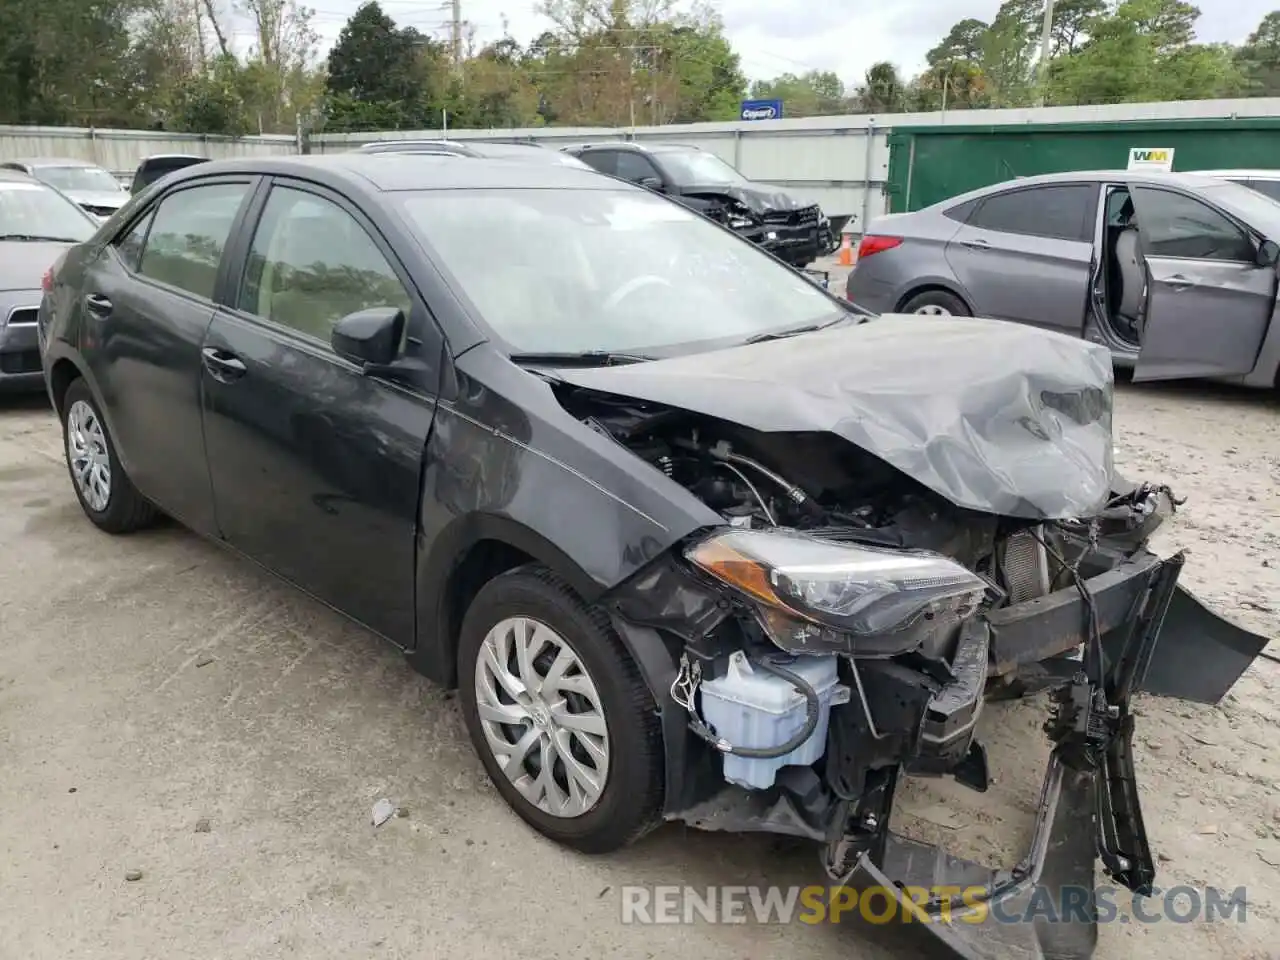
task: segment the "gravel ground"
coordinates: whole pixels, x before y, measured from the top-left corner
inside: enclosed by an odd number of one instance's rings
[[[0,954],[32,960],[215,956],[224,958],[473,957],[516,954],[561,960],[689,955],[707,959],[885,957],[846,927],[624,926],[619,921],[622,884],[803,884],[815,880],[813,853],[757,836],[732,841],[671,825],[620,855],[596,860],[567,854],[522,827],[485,782],[451,697],[410,672],[392,650],[256,569],[172,526],[128,539],[98,535],[79,512],[61,462],[58,426],[40,401],[0,400],[0,872]],[[1222,706],[1210,708],[1142,698],[1139,762],[1148,827],[1162,860],[1161,882],[1249,890],[1248,923],[1109,925],[1103,931],[1100,958],[1262,957],[1280,941],[1280,761],[1274,754],[1279,666],[1260,661]],[[1280,409],[1273,398],[1195,385],[1157,388],[1125,385],[1117,390],[1119,466],[1128,474],[1171,483],[1190,500],[1161,537],[1161,549],[1190,549],[1184,581],[1215,608],[1272,637],[1280,634]],[[997,784],[988,795],[915,786],[903,821],[968,853],[1008,860],[1027,829],[1043,757],[1028,755],[1037,703],[989,711]],[[939,825],[935,805],[941,793],[975,814],[971,826]],[[384,795],[407,809],[377,830],[369,824],[370,806]]]

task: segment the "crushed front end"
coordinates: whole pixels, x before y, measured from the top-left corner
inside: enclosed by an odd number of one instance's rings
[[[659,696],[668,750],[666,816],[707,830],[772,832],[816,841],[829,883],[890,896],[917,922],[893,925],[907,934],[924,932],[929,948],[964,957],[1089,957],[1096,939],[1092,895],[1096,860],[1114,881],[1143,896],[1156,879],[1134,771],[1132,695],[1142,689],[1211,702],[1220,698],[1266,642],[1211,615],[1177,585],[1184,557],[1159,558],[1145,545],[1176,503],[1167,488],[1127,485],[1085,520],[1034,521],[959,509],[889,471],[817,437],[766,437],[703,422],[693,429],[679,411],[597,405],[587,424],[624,444],[723,513],[727,522],[656,561],[609,598],[617,629],[639,648],[638,631],[661,637],[672,665],[643,664]],[[989,788],[987,753],[975,730],[989,699],[1046,692],[1053,704],[1042,734],[1051,745],[1032,848],[1017,865],[990,868],[889,831],[895,793],[904,777],[949,777],[978,792]],[[1078,907],[1051,921],[999,922],[1026,913],[1032,896]],[[787,460],[803,466],[803,483],[784,473]],[[1169,631],[1171,608],[1191,626]],[[1180,667],[1152,669],[1172,657]]]

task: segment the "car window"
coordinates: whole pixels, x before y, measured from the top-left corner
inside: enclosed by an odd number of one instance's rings
[[[616,173],[617,167],[616,159],[619,151],[609,150],[587,150],[578,155],[581,160],[597,171],[611,175]]]
[[[659,178],[658,172],[648,158],[635,152],[625,151],[619,151],[615,154],[617,158],[616,169],[619,177],[635,182],[648,178]]]
[[[1088,240],[1086,224],[1095,188],[1081,184],[1036,187],[1009,191],[987,197],[970,217],[969,226],[1000,232],[1074,241]]]
[[[1163,189],[1135,186],[1133,190],[1137,207],[1136,220],[1145,254],[1156,256],[1241,262],[1253,262],[1256,252],[1251,238],[1228,217],[1195,198]]]
[[[121,259],[130,270],[137,272],[140,266],[142,253],[149,228],[153,217],[153,212],[142,217],[126,232],[116,240],[114,244]]]
[[[96,232],[97,226],[81,209],[64,195],[39,182],[19,180],[0,180],[0,238],[17,238],[72,242],[78,243],[87,240]]]
[[[411,298],[368,233],[350,214],[331,201],[305,191],[277,186],[269,195],[252,242],[248,266],[238,301],[239,309],[329,342],[334,324],[348,314],[377,306],[396,306],[409,315]]]
[[[1270,180],[1254,179],[1245,184],[1252,189],[1274,200],[1280,200],[1280,180]]]
[[[35,174],[42,181],[64,191],[94,191],[111,193],[123,192],[119,183],[108,171],[100,167],[84,166],[50,166],[37,167]]]
[[[180,190],[162,199],[151,219],[151,227],[139,259],[137,272],[146,277],[178,288],[207,299],[213,299],[220,262],[236,215],[248,189],[247,183],[203,185]]]
[[[961,223],[966,223],[980,202],[980,199],[974,199],[962,203],[944,210],[943,213],[946,217]]]

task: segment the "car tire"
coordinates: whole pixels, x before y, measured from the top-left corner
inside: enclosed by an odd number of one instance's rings
[[[921,292],[910,297],[901,308],[900,313],[934,315],[971,316],[971,312],[962,299],[946,291],[934,289]]]
[[[497,576],[481,589],[464,616],[459,645],[459,695],[464,719],[475,748],[500,794],[522,819],[549,838],[586,854],[608,853],[632,843],[660,823],[664,784],[664,754],[660,727],[652,694],[604,612],[585,604],[569,586],[545,567],[530,564]],[[531,697],[514,654],[522,631],[534,631],[532,669],[541,677],[530,679],[542,688]],[[548,754],[550,748],[568,749],[570,759],[594,778],[595,791],[580,789],[575,801],[563,753]],[[541,687],[554,663],[566,671],[573,691]],[[529,743],[533,745],[505,764],[497,758],[513,743]],[[604,735],[579,733],[574,727],[596,721],[602,714]],[[553,791],[541,782],[542,759],[551,756]],[[498,681],[495,671],[504,667],[506,681],[516,681],[519,701]],[[497,718],[521,718],[520,724],[499,722]]]
[[[62,404],[62,421],[64,437],[64,454],[75,494],[86,516],[100,529],[113,534],[126,534],[151,526],[159,515],[155,507],[138,492],[126,474],[120,462],[106,423],[84,379],[76,379],[69,385]],[[84,472],[95,465],[107,466],[106,472],[98,470],[97,475],[86,479]]]

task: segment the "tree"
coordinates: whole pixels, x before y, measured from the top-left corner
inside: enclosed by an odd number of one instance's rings
[[[982,71],[990,86],[997,106],[1020,106],[1029,102],[1032,85],[1032,65],[1035,58],[1037,38],[1044,11],[1042,0],[1004,0],[983,39],[982,48]]]
[[[756,81],[750,88],[751,97],[757,99],[777,99],[783,102],[784,116],[793,117],[820,116],[845,113],[849,108],[843,84],[834,72],[814,70],[803,74],[785,73],[771,81]]]
[[[970,18],[957,22],[940,44],[928,52],[925,59],[931,68],[958,63],[981,64],[983,57],[985,39],[989,29],[988,24],[978,19]]]
[[[1056,0],[1053,14],[1051,40],[1051,56],[1055,57],[1073,54],[1087,39],[1087,27],[1090,21],[1107,13],[1108,5],[1106,0]]]
[[[1088,38],[1073,54],[1057,58],[1050,64],[1049,102],[1069,104],[1130,102],[1143,100],[1200,99],[1235,95],[1244,89],[1245,79],[1228,48],[1194,43],[1193,27],[1200,10],[1179,0],[1123,0],[1112,13],[1095,16],[1084,22]]]
[[[1275,96],[1280,94],[1280,9],[1267,14],[1237,53],[1235,59],[1237,68],[1246,80],[1251,94],[1263,96]]]
[[[374,0],[360,6],[342,29],[328,59],[326,128],[334,130],[379,129],[368,124],[386,124],[393,128],[425,128],[439,125],[439,112],[446,90],[445,52],[441,46],[412,28],[399,28]]]

